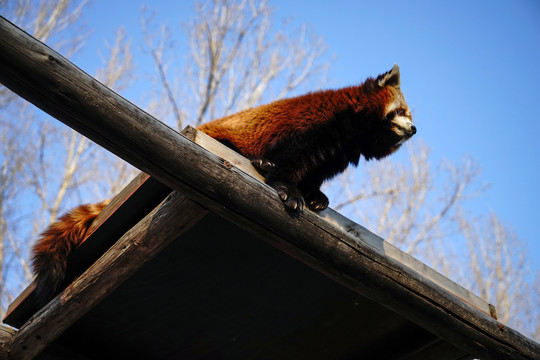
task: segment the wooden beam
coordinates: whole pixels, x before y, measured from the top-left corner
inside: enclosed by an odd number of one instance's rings
[[[32,359],[61,334],[78,319],[120,285],[141,267],[169,244],[201,219],[208,211],[178,193],[173,193],[164,201],[163,205],[155,209],[124,235],[102,256],[62,292],[38,312],[20,328],[12,343],[10,355],[12,359]]]
[[[119,96],[80,70],[60,55],[5,20],[0,18],[0,82],[60,120],[167,185],[260,237],[345,285],[415,322],[455,346],[482,359],[497,359],[501,358],[528,359],[540,358],[540,346],[536,343],[462,301],[392,258],[380,254],[367,244],[362,242],[310,211],[299,213],[287,211],[273,189],[247,175],[222,159],[198,146]],[[19,350],[35,337],[27,337],[17,343]],[[45,323],[35,324],[34,336]],[[72,314],[56,313],[55,320]],[[52,310],[45,308],[39,315]],[[103,272],[95,276],[107,276]]]
[[[11,348],[11,344],[15,335],[17,331],[7,326],[0,324],[0,360],[7,360],[10,358],[9,355]]]
[[[140,173],[118,194],[114,197],[93,222],[88,230],[82,243],[70,254],[66,271],[66,278],[62,287],[67,286],[74,278],[82,273],[128,230],[143,218],[170,194],[171,190],[145,173]],[[35,298],[35,290],[36,286],[33,281],[9,306],[3,321],[17,328],[21,327],[28,318],[39,309],[39,302]],[[51,294],[51,300],[55,294]]]
[[[188,125],[181,133],[189,139],[209,151],[228,161],[230,165],[240,169],[254,178],[264,183],[265,179],[259,172],[257,172],[249,160],[233,150],[227,147],[204,133],[203,133]]]

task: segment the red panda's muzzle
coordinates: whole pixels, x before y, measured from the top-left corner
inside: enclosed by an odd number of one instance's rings
[[[406,140],[415,135],[417,131],[416,126],[412,122],[410,118],[403,116],[396,116],[391,122],[391,130],[397,135],[405,140]]]

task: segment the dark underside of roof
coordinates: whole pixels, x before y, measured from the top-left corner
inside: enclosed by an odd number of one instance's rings
[[[153,259],[103,301],[74,324],[50,347],[50,351],[72,351],[94,359],[106,357],[180,359],[276,359],[325,358],[338,359],[375,358],[386,359],[409,358],[432,358],[435,351],[437,359],[462,359],[466,354],[442,341],[425,330],[395,313],[348,289],[216,215],[210,213]]]

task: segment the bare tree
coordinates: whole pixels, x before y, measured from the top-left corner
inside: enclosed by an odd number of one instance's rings
[[[28,119],[23,119],[19,122],[15,122],[10,119],[14,114],[7,111],[0,111],[0,126],[2,129],[0,136],[0,157],[1,161],[0,168],[0,300],[5,298],[8,294],[7,285],[7,267],[16,260],[27,276],[29,276],[29,271],[24,251],[20,249],[19,245],[14,236],[15,227],[11,220],[19,216],[15,201],[18,197],[21,190],[22,176],[26,162],[33,155],[28,151],[27,142],[25,137],[20,135],[27,132],[32,122]],[[18,114],[28,114],[28,106],[23,106],[18,109]],[[2,312],[0,309],[0,316]]]
[[[173,115],[173,120],[176,124],[177,129],[181,129],[183,121],[183,114],[182,114],[174,94],[175,93],[167,75],[167,60],[165,59],[167,51],[172,48],[172,42],[171,38],[173,34],[166,24],[161,24],[158,31],[151,31],[150,28],[156,14],[143,6],[143,15],[141,19],[141,25],[146,45],[149,52],[156,67],[159,81],[156,81],[156,88],[162,90],[155,93],[155,99],[160,99],[150,104],[150,111],[155,113],[155,110],[161,108],[162,104],[168,105],[167,109],[170,109]],[[163,110],[158,116],[161,120],[169,118]]]
[[[12,290],[29,278],[30,274],[27,262],[28,247],[26,243],[19,238],[18,226],[21,220],[25,218],[24,207],[20,205],[23,196],[27,196],[26,172],[30,163],[38,158],[35,151],[36,138],[32,136],[35,132],[35,113],[32,107],[2,86],[0,90],[0,124],[2,128],[2,140],[0,146],[1,171],[0,178],[1,183],[0,188],[0,316],[11,297]],[[66,42],[61,35],[64,30],[72,26],[77,22],[86,1],[77,2],[66,0],[43,2],[36,4],[24,0],[0,1],[3,16],[14,22],[43,41],[49,41],[54,38],[56,45],[68,52],[73,52],[79,39],[75,38]]]
[[[65,38],[62,35],[76,26],[87,0],[76,1],[70,0],[41,1],[38,3],[27,0],[2,0],[0,3],[0,8],[2,15],[28,32],[41,41],[53,44],[58,51],[68,55],[73,54],[81,43],[84,36],[84,32],[80,28],[76,31],[70,32],[70,36]],[[5,108],[9,103],[18,97],[2,86],[0,89],[0,109]]]
[[[516,235],[493,213],[488,218],[465,215],[469,200],[485,191],[487,185],[479,183],[480,170],[472,159],[465,158],[458,162],[443,161],[438,167],[433,166],[427,146],[416,140],[406,146],[408,155],[407,166],[392,159],[366,164],[342,179],[342,186],[332,188],[342,189],[334,195],[346,199],[333,208],[347,213],[353,218],[405,251],[414,255],[452,279],[460,283],[497,307],[500,320],[531,336],[538,336],[539,312],[534,304],[538,302],[538,281],[533,283],[535,275],[527,267],[527,253]]]
[[[536,280],[527,265],[527,251],[514,232],[493,212],[487,218],[483,217],[477,218],[460,212],[457,220],[460,228],[465,237],[468,251],[461,259],[461,264],[456,264],[465,269],[468,276],[461,274],[463,283],[484,298],[496,303],[499,320],[525,332],[527,335],[534,336],[539,339],[538,327],[540,323],[540,312],[537,307],[539,299],[538,279],[540,274],[536,274]]]
[[[408,154],[407,165],[395,161],[391,158],[378,162],[366,163],[343,178],[344,184],[340,188],[344,189],[342,196],[345,200],[333,207],[337,210],[344,210],[387,240],[409,253],[420,256],[424,244],[450,236],[457,230],[453,220],[454,211],[458,205],[478,194],[485,187],[476,183],[479,171],[477,166],[470,158],[463,159],[461,163],[443,163],[435,168],[429,159],[430,151],[419,139],[406,145]],[[357,204],[350,210],[346,207]],[[353,179],[361,179],[360,183]]]
[[[27,165],[26,180],[32,192],[38,197],[42,211],[41,219],[35,223],[34,227],[36,232],[42,229],[57,218],[61,210],[65,209],[65,201],[70,191],[76,193],[81,193],[87,185],[94,186],[105,179],[100,178],[96,179],[95,173],[101,173],[103,160],[113,156],[106,152],[85,137],[53,120],[52,122],[44,121],[41,124],[38,146],[40,150],[38,160]],[[132,56],[130,48],[130,41],[126,39],[125,31],[121,29],[117,31],[114,45],[109,45],[105,63],[102,69],[98,69],[96,77],[103,83],[113,89],[120,90],[127,85],[132,65]],[[108,184],[117,183],[118,179],[106,179]],[[77,199],[78,203],[82,199]]]
[[[532,297],[531,301],[536,311],[536,315],[531,320],[534,333],[531,335],[538,341],[540,341],[540,315],[538,312],[538,308],[537,304],[540,303],[540,273],[536,273],[534,282],[532,286]]]
[[[94,185],[95,173],[101,173],[103,158],[111,157],[87,139],[56,121],[45,116],[35,108],[2,87],[0,91],[0,119],[2,130],[2,141],[0,147],[1,164],[0,207],[0,294],[0,316],[11,299],[31,277],[28,262],[29,247],[40,231],[66,208],[67,198],[72,197],[77,202],[81,201],[81,195]],[[81,43],[79,35],[78,19],[86,1],[75,2],[64,0],[40,2],[38,7],[26,1],[20,0],[7,3],[0,3],[3,7],[3,15],[36,36],[68,54],[75,52]],[[120,30],[113,45],[109,47],[104,68],[98,72],[98,78],[107,85],[117,89],[125,86],[132,63],[130,44],[124,32]],[[61,35],[68,31],[72,35],[65,38]]]
[[[92,161],[87,172],[91,179],[86,179],[94,189],[93,193],[94,198],[109,197],[118,193],[135,175],[137,171],[133,166],[100,147],[93,144],[91,157]],[[120,92],[127,88],[134,79],[134,58],[131,41],[124,28],[121,27],[116,31],[114,43],[110,44],[106,43],[106,52],[103,57],[103,65],[96,73],[96,78],[105,85],[114,90]],[[99,179],[96,179],[95,172],[98,168],[100,172]]]
[[[147,47],[156,65],[158,82],[153,97],[164,100],[168,107],[160,107],[163,119],[172,120],[179,129],[188,119],[192,123],[252,105],[259,101],[283,96],[321,72],[325,68],[316,61],[325,49],[321,42],[314,43],[304,28],[294,40],[284,33],[273,34],[270,28],[271,12],[266,2],[244,1],[214,1],[197,5],[195,17],[190,24],[191,57],[183,77],[173,76],[168,68],[171,45],[169,37],[175,35],[163,26],[157,33],[150,30],[151,16],[143,24]],[[2,142],[2,183],[7,185],[0,189],[1,240],[0,245],[1,279],[10,278],[8,282],[2,281],[0,287],[1,312],[31,276],[27,262],[30,246],[39,232],[69,205],[83,202],[91,191],[98,198],[119,191],[134,171],[130,166],[102,150],[91,142],[40,113],[2,87],[0,91],[0,118],[3,130],[12,127],[10,132],[2,132],[8,139]],[[81,44],[80,29],[75,29],[85,1],[76,2],[65,0],[43,2],[37,7],[24,0],[9,2],[0,0],[3,15],[65,54],[73,54]],[[115,43],[109,46],[104,67],[96,74],[100,81],[116,90],[120,90],[129,82],[133,59],[130,43],[123,31],[118,31]],[[14,111],[8,115],[10,110],[20,109],[22,104],[28,110],[21,122],[21,111]],[[198,46],[204,49],[206,60],[199,57]],[[201,81],[208,85],[202,87],[194,86]],[[177,84],[192,85],[180,89]]]
[[[197,3],[193,20],[187,24],[189,43],[189,55],[183,81],[167,77],[167,63],[164,58],[172,33],[166,26],[162,25],[158,32],[150,32],[151,15],[146,15],[142,23],[148,47],[156,66],[163,91],[161,98],[167,100],[168,108],[174,115],[175,127],[182,128],[185,124],[185,118],[191,123],[198,124],[256,105],[263,101],[275,100],[286,96],[309,80],[313,80],[323,74],[327,64],[320,60],[327,49],[322,40],[310,35],[306,26],[295,32],[288,31],[286,23],[279,32],[272,29],[272,10],[266,1],[242,0],[243,1],[212,0]],[[179,83],[188,84],[189,88],[182,88],[182,96],[176,96],[173,85]],[[181,103],[178,98],[186,99]]]

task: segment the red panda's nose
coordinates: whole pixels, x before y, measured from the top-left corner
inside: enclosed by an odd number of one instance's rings
[[[413,135],[416,134],[417,130],[414,124],[413,126],[412,124],[411,128],[411,132]]]

